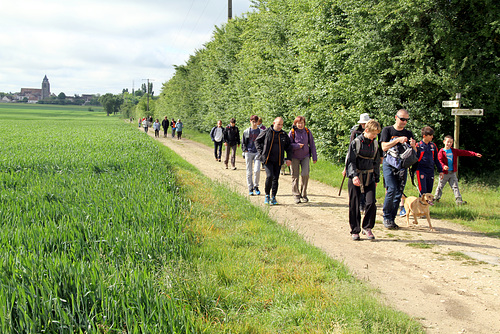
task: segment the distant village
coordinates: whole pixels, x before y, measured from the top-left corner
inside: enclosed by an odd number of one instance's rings
[[[0,103],[30,103],[65,104],[90,105],[99,105],[98,99],[98,95],[88,94],[76,95],[72,97],[70,96],[65,96],[63,92],[56,96],[56,95],[50,92],[50,84],[46,74],[42,81],[41,88],[21,88],[21,92],[10,94],[3,93],[0,97]]]

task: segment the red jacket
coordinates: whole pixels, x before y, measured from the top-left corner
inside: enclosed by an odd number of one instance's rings
[[[451,148],[453,156],[453,172],[457,172],[458,168],[458,164],[457,159],[458,156],[476,156],[477,154],[476,152],[470,151],[452,148]],[[448,170],[444,170],[444,166],[448,166],[448,161],[444,147],[439,151],[438,155],[438,159],[441,164],[443,167],[443,172],[448,175]]]

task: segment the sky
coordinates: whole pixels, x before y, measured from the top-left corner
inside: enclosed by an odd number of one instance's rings
[[[121,93],[123,89],[137,89],[149,79],[153,86],[154,94],[159,95],[163,83],[169,80],[174,73],[174,65],[182,65],[212,37],[215,26],[221,27],[228,20],[228,0],[13,0],[0,0],[0,92],[11,93],[20,92],[21,88],[40,88],[45,74],[49,80],[51,93],[58,94],[62,92],[69,96],[87,94]],[[252,11],[251,0],[232,0],[232,17],[241,17],[246,13]]]

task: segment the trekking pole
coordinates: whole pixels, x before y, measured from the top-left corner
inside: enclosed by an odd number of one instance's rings
[[[338,196],[342,195],[341,194],[342,189],[346,176],[344,175],[341,185],[341,187],[340,187]]]

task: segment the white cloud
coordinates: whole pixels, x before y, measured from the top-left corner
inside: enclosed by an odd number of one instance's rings
[[[39,87],[45,74],[49,79],[52,92],[56,94],[63,92],[67,95],[94,93],[120,93],[123,88],[139,88],[145,78],[154,79],[154,93],[159,93],[163,82],[167,81],[174,72],[173,66],[182,64],[211,38],[215,25],[222,25],[227,19],[227,0],[86,0],[6,0],[0,7],[0,27],[2,34],[0,41],[0,92],[18,92],[23,87]],[[250,11],[251,0],[233,0],[233,17]]]

